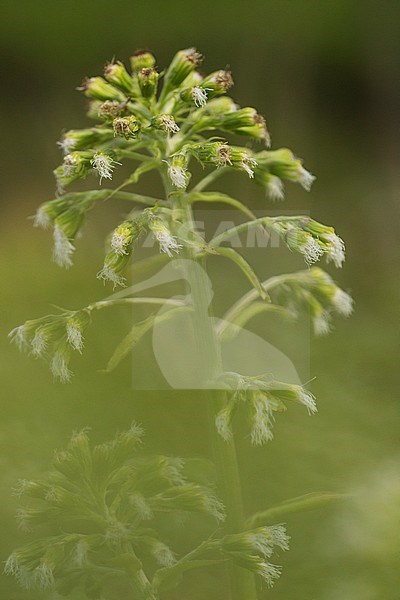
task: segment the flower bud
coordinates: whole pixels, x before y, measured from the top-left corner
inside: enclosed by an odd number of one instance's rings
[[[50,367],[54,377],[54,379],[58,380],[62,383],[66,383],[70,381],[72,376],[72,373],[69,368],[70,356],[70,347],[67,341],[62,341],[57,344],[56,348],[50,363]]]
[[[112,121],[118,117],[122,117],[126,110],[126,102],[122,103],[108,100],[98,106],[97,111],[98,117],[103,120],[108,121]]]
[[[193,72],[197,66],[201,64],[203,58],[201,54],[197,52],[195,48],[191,48],[179,51],[172,60],[167,70],[165,77],[165,81],[168,86],[173,88],[178,86],[187,78],[189,74]]]
[[[133,92],[133,83],[132,79],[122,62],[119,61],[115,63],[110,63],[106,65],[104,72],[104,76],[107,81],[128,95],[131,95]]]
[[[220,548],[222,552],[233,560],[238,565],[262,577],[269,587],[272,587],[281,574],[281,568],[268,562],[274,551],[275,545],[286,551],[289,547],[289,538],[283,525],[275,525],[277,526],[265,527],[226,536],[220,541]]]
[[[291,181],[298,182],[305,189],[309,191],[313,182],[316,178],[304,168],[300,160],[295,157],[291,151],[285,148],[274,151],[265,151],[255,154],[259,167],[256,172],[255,179],[257,183],[265,186],[268,182],[268,176],[271,174],[282,179],[287,179]]]
[[[149,220],[148,225],[149,228],[158,242],[160,247],[160,251],[167,254],[170,257],[172,257],[174,252],[179,254],[179,251],[183,246],[177,242],[177,238],[173,236],[166,225],[163,220],[156,216],[152,215]]]
[[[85,150],[85,149],[93,147],[98,144],[100,144],[112,138],[112,133],[108,128],[93,127],[95,128],[76,130],[70,130],[63,135],[62,140],[58,144],[67,155],[73,151]]]
[[[83,337],[83,333],[89,324],[91,320],[90,315],[90,311],[86,310],[76,311],[67,321],[66,324],[67,339],[72,348],[77,351],[81,353],[83,348],[84,342]]]
[[[100,180],[100,185],[103,178],[107,179],[112,180],[113,171],[116,165],[120,165],[122,163],[117,162],[110,156],[101,152],[97,152],[93,157],[90,163],[94,170],[98,173]]]
[[[260,140],[264,140],[268,147],[270,144],[270,137],[267,130],[264,117],[258,114],[256,110],[250,107],[246,107],[227,114],[221,120],[220,128],[235,134],[249,136]]]
[[[173,134],[179,132],[179,126],[177,125],[173,116],[168,114],[162,114],[153,118],[151,122],[152,127]]]
[[[111,240],[111,247],[117,255],[128,255],[132,252],[132,247],[133,241],[137,239],[141,232],[142,228],[137,222],[133,221],[125,221],[117,227],[114,231]]]
[[[207,75],[202,82],[202,87],[206,89],[208,93],[208,97],[211,98],[224,94],[233,86],[233,81],[232,76],[230,71],[220,70]]]
[[[125,269],[129,261],[130,254],[118,254],[114,251],[112,251],[107,254],[105,258],[103,267],[97,275],[97,278],[106,281],[111,281],[115,287],[119,285],[122,287],[125,287],[125,278],[119,274]]]
[[[227,97],[221,97],[210,100],[207,105],[206,110],[207,115],[218,116],[224,116],[227,114],[233,113],[237,111],[237,106],[231,98]]]
[[[168,175],[171,181],[174,186],[180,189],[186,189],[189,182],[190,177],[190,173],[186,170],[188,159],[187,161],[187,157],[184,153],[180,153],[172,156],[171,163],[167,163],[168,165]]]
[[[125,139],[132,139],[136,138],[140,130],[140,124],[134,115],[126,117],[119,117],[113,120],[114,135],[117,136],[125,137]]]
[[[151,68],[155,67],[156,59],[149,51],[140,49],[135,51],[133,55],[130,58],[130,62],[132,70],[137,73],[143,69],[147,68]]]
[[[153,68],[142,68],[138,73],[138,80],[141,93],[144,98],[150,98],[156,95],[159,76],[158,72]]]
[[[307,219],[302,221],[302,226],[304,230],[310,232],[310,234],[316,238],[323,248],[326,255],[327,262],[333,261],[336,267],[340,268],[345,260],[345,246],[343,240],[335,234],[334,228],[326,226],[312,219]]]
[[[90,98],[96,99],[102,101],[112,100],[122,102],[125,100],[124,94],[113,86],[100,77],[92,77],[84,80],[81,87],[77,89],[83,90],[85,95]]]
[[[292,250],[300,252],[304,257],[305,262],[309,265],[311,265],[318,261],[324,253],[324,249],[320,243],[320,242],[307,232],[292,226],[287,232],[286,239],[287,246]]]

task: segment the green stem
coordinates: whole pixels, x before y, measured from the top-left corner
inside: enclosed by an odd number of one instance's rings
[[[201,180],[197,185],[193,187],[190,191],[191,194],[200,192],[222,175],[227,172],[228,168],[226,167],[220,167],[215,169]]]
[[[208,416],[214,454],[214,458],[227,512],[226,528],[228,533],[236,533],[245,530],[245,522],[239,469],[235,444],[234,440],[224,441],[216,431],[215,422],[215,416],[225,402],[225,392],[215,391],[209,399],[208,406]],[[254,574],[231,563],[229,570],[232,600],[257,600],[257,595]]]
[[[230,533],[236,533],[244,529],[244,516],[239,471],[234,440],[226,442],[218,435],[215,425],[215,416],[225,401],[224,392],[210,390],[205,393],[210,432],[218,475],[227,512],[226,530]],[[194,328],[202,368],[207,375],[207,379],[211,381],[222,371],[221,349],[216,334],[212,319],[208,315],[208,311],[210,299],[205,288],[203,277],[197,268],[191,268],[189,263],[186,274],[190,288],[194,313]],[[256,588],[253,574],[232,564],[230,568],[231,600],[257,600]],[[172,196],[177,206],[183,213],[188,230],[194,230],[193,212],[187,195],[183,193]],[[185,248],[185,254],[188,261],[196,261],[195,250],[190,246]],[[166,177],[165,182],[167,197],[171,189]]]

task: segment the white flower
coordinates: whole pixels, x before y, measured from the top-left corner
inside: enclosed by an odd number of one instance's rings
[[[267,188],[269,196],[273,201],[282,200],[284,199],[284,187],[282,182],[280,178],[272,175],[268,182]]]
[[[219,167],[228,165],[232,165],[231,156],[231,152],[230,148],[228,144],[222,144],[218,146],[217,153],[216,163]]]
[[[197,108],[202,107],[207,103],[207,90],[198,86],[196,86],[192,88],[192,92],[191,92],[193,100]]]
[[[231,425],[233,413],[234,405],[233,403],[227,403],[218,413],[215,419],[215,424],[218,434],[226,441],[231,440],[233,435]]]
[[[79,568],[83,567],[87,561],[88,545],[84,539],[80,539],[77,543],[73,553],[73,563]]]
[[[104,265],[97,275],[97,278],[106,281],[111,281],[114,285],[114,290],[117,285],[125,287],[125,278],[120,275],[114,270],[108,266]]]
[[[77,166],[77,161],[76,157],[72,154],[68,154],[64,157],[64,161],[62,167],[62,171],[63,175],[67,177],[75,174],[78,164]]]
[[[69,268],[72,264],[71,256],[75,249],[74,247],[68,239],[63,230],[59,227],[55,225],[53,234],[54,240],[53,259],[58,265],[62,267]]]
[[[272,543],[280,548],[285,551],[289,550],[290,535],[289,537],[287,533],[285,526],[281,524],[269,526],[268,525],[267,530],[268,534],[271,538]]]
[[[345,260],[345,245],[343,241],[340,237],[333,233],[329,233],[325,236],[328,242],[327,256],[326,258],[327,262],[333,261],[337,268],[341,268],[343,263]]]
[[[300,166],[298,174],[298,180],[300,184],[305,190],[310,191],[312,185],[315,179],[316,179],[314,175],[307,171],[304,167]]]
[[[327,312],[323,311],[322,313],[313,318],[313,323],[314,333],[317,335],[327,335],[330,331],[330,327],[329,316]]]
[[[62,351],[56,351],[51,361],[50,367],[53,374],[54,378],[59,380],[63,383],[70,381],[72,374],[68,367],[68,362],[65,355]]]
[[[256,570],[259,575],[263,578],[266,583],[268,587],[272,587],[281,574],[282,568],[279,566],[263,561],[263,562],[258,563]]]
[[[348,317],[352,314],[354,307],[354,302],[351,296],[339,288],[337,288],[334,295],[332,299],[332,303],[336,311],[343,316]]]
[[[148,520],[153,518],[153,512],[151,508],[142,494],[137,493],[130,495],[129,500],[131,506],[133,506],[138,515],[141,520]]]
[[[268,398],[263,396],[255,398],[252,404],[254,412],[252,420],[251,439],[252,444],[257,445],[262,445],[273,439],[273,431],[272,431],[274,420],[272,408]]]
[[[39,327],[36,331],[31,343],[33,357],[39,357],[43,356],[48,344],[46,335]]]
[[[257,167],[257,162],[255,159],[244,153],[243,152],[241,161],[239,164],[240,168],[241,168],[248,174],[249,178],[254,178],[254,168]]]
[[[62,138],[62,140],[57,142],[57,145],[61,148],[65,155],[69,154],[74,148],[76,141],[73,137],[68,137],[66,136]]]
[[[84,345],[84,341],[81,330],[77,326],[75,323],[71,322],[67,324],[66,328],[67,332],[67,339],[70,344],[72,348],[80,352],[82,351]]]
[[[26,349],[28,341],[27,338],[27,333],[25,325],[20,325],[9,332],[8,336],[13,344],[14,342],[21,352]]]
[[[166,132],[171,133],[175,133],[179,132],[180,128],[179,127],[172,116],[164,115],[163,114],[160,118],[162,125],[163,128]]]
[[[177,242],[177,238],[171,235],[167,229],[163,230],[159,229],[160,230],[153,231],[154,235],[156,238],[160,246],[160,251],[167,254],[169,257],[173,257],[173,252],[178,253],[183,246]]]
[[[102,153],[96,153],[93,158],[90,162],[93,168],[93,169],[97,171],[100,178],[100,185],[103,178],[111,180],[115,164],[122,164],[115,161],[109,156]]]
[[[168,168],[168,174],[174,186],[178,188],[185,189],[187,185],[188,180],[188,176],[186,172],[182,167],[170,165]]]
[[[300,247],[299,251],[303,254],[305,261],[308,265],[312,265],[314,263],[318,261],[325,251],[319,243],[310,235],[308,238],[306,243]]]
[[[44,590],[50,588],[54,586],[54,577],[53,572],[50,566],[43,562],[40,566],[36,567],[33,572],[34,580],[34,586],[39,589]]]
[[[176,561],[173,553],[169,547],[165,544],[159,541],[157,541],[154,548],[152,553],[159,564],[166,567],[171,567]]]
[[[20,566],[18,556],[16,552],[13,552],[8,558],[5,564],[4,570],[4,574],[7,575],[17,576],[19,572]]]
[[[111,240],[111,246],[117,255],[128,255],[133,236],[132,225],[130,224],[123,223],[116,228],[113,233]]]
[[[310,392],[306,390],[302,389],[301,389],[299,393],[299,399],[300,403],[304,405],[307,409],[309,414],[313,414],[317,412],[317,408],[315,400],[315,396]]]
[[[46,210],[45,206],[40,206],[42,207],[39,207],[34,217],[34,227],[39,227],[44,229],[48,229],[52,223],[51,219],[46,211]]]

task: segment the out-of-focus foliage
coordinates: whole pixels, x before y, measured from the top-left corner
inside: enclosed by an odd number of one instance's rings
[[[93,332],[84,361],[77,366],[75,379],[68,388],[52,384],[44,366],[16,353],[6,340],[6,332],[26,318],[48,312],[49,302],[73,309],[104,295],[102,284],[86,276],[95,255],[101,263],[100,241],[109,227],[109,205],[88,225],[78,264],[65,278],[49,260],[49,240],[26,219],[41,202],[55,196],[51,171],[61,160],[55,144],[63,127],[83,127],[82,99],[74,89],[84,77],[100,70],[104,56],[128,56],[136,47],[149,46],[156,52],[160,66],[166,65],[176,48],[195,45],[218,66],[228,60],[239,84],[233,96],[256,106],[268,117],[275,146],[294,146],[313,168],[318,179],[309,197],[292,187],[284,209],[311,209],[312,216],[323,222],[333,222],[348,243],[348,260],[339,280],[342,287],[351,288],[357,311],[350,322],[338,323],[333,336],[312,342],[311,374],[319,376],[312,389],[319,399],[319,414],[310,419],[300,411],[288,412],[286,420],[278,423],[267,453],[251,447],[244,434],[239,448],[249,512],[284,499],[318,489],[341,491],[366,486],[388,459],[397,461],[400,420],[397,387],[399,288],[397,274],[400,255],[398,241],[398,108],[400,53],[398,1],[319,0],[258,0],[247,7],[241,1],[193,3],[155,1],[150,14],[146,4],[129,1],[36,2],[3,0],[0,19],[3,92],[1,96],[2,163],[1,276],[2,422],[0,435],[2,475],[1,553],[4,558],[23,541],[12,519],[16,504],[9,491],[20,476],[40,477],[54,448],[62,447],[73,429],[90,426],[98,440],[107,439],[133,419],[143,422],[148,433],[148,445],[154,452],[207,456],[206,417],[194,395],[131,391],[129,365],[109,377],[95,372],[105,366],[110,350],[130,324],[130,314],[121,314],[111,323],[105,318]],[[377,525],[377,510],[367,508],[379,500],[382,513],[390,512],[395,530],[395,508],[383,480],[376,479],[370,497],[365,491],[350,509],[336,507],[287,517],[292,540],[291,552],[279,558],[286,574],[267,596],[275,599],[350,598],[397,600],[398,583],[392,560],[393,544],[386,525]],[[191,600],[225,599],[226,583],[214,573],[199,587],[196,576],[188,577],[184,586],[191,591]],[[253,209],[266,205],[263,192],[249,194],[248,182],[239,179],[231,184],[238,197],[246,198]],[[36,596],[18,589],[8,577],[0,582],[1,596],[15,600],[27,600]],[[142,192],[157,194],[158,188],[151,178],[143,179]],[[188,548],[197,531],[185,532],[180,543]],[[342,511],[350,516],[351,527],[337,524]],[[144,347],[136,360],[145,365],[150,351]],[[367,558],[364,547],[371,534],[375,541]],[[348,542],[353,526],[361,535]],[[113,213],[117,220],[124,208],[117,205]],[[392,489],[396,489],[398,477],[394,469]],[[236,283],[231,293],[246,291]]]

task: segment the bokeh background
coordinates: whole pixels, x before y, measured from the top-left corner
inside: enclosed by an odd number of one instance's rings
[[[74,90],[85,76],[100,73],[104,62],[115,56],[125,61],[136,47],[151,47],[163,68],[177,49],[195,45],[205,54],[207,71],[229,65],[236,81],[232,96],[240,103],[255,106],[266,116],[275,147],[292,147],[318,179],[310,194],[291,186],[283,209],[310,211],[316,219],[334,226],[347,243],[347,263],[334,277],[355,297],[356,312],[348,322],[340,321],[331,336],[311,342],[312,389],[318,398],[319,413],[311,419],[295,408],[277,420],[274,440],[264,449],[253,449],[242,435],[239,447],[247,510],[251,511],[300,494],[318,490],[355,493],[357,499],[286,518],[292,540],[291,551],[281,558],[285,574],[265,598],[306,600],[398,600],[400,596],[400,474],[398,368],[399,344],[399,197],[400,3],[396,0],[317,0],[189,1],[75,0],[2,0],[0,11],[2,93],[0,99],[2,188],[0,252],[1,310],[0,362],[2,409],[0,432],[2,485],[0,554],[3,560],[24,538],[12,519],[17,504],[10,491],[17,478],[36,476],[49,466],[53,449],[63,447],[71,431],[90,425],[94,440],[105,440],[135,418],[145,425],[149,450],[206,457],[209,453],[205,412],[195,395],[143,392],[132,389],[129,363],[108,376],[99,373],[117,341],[130,324],[131,315],[122,311],[100,317],[88,336],[85,356],[74,365],[76,376],[68,387],[53,383],[45,365],[19,354],[6,340],[7,331],[27,318],[47,313],[51,304],[76,308],[105,295],[102,285],[93,277],[102,260],[104,235],[123,213],[123,205],[105,206],[91,217],[71,271],[63,272],[51,263],[49,235],[32,228],[29,218],[39,203],[54,196],[52,170],[61,158],[55,143],[62,130],[87,124],[82,96]],[[189,579],[170,599],[228,600],[225,583],[213,572],[202,578]],[[243,178],[230,184],[238,196],[259,210],[266,206],[262,190],[253,190]],[[45,597],[22,591],[8,578],[0,579],[0,597],[15,600]],[[141,183],[141,190],[151,194],[155,186],[150,177]],[[213,275],[228,278],[223,262]],[[221,291],[237,284],[225,278]]]

